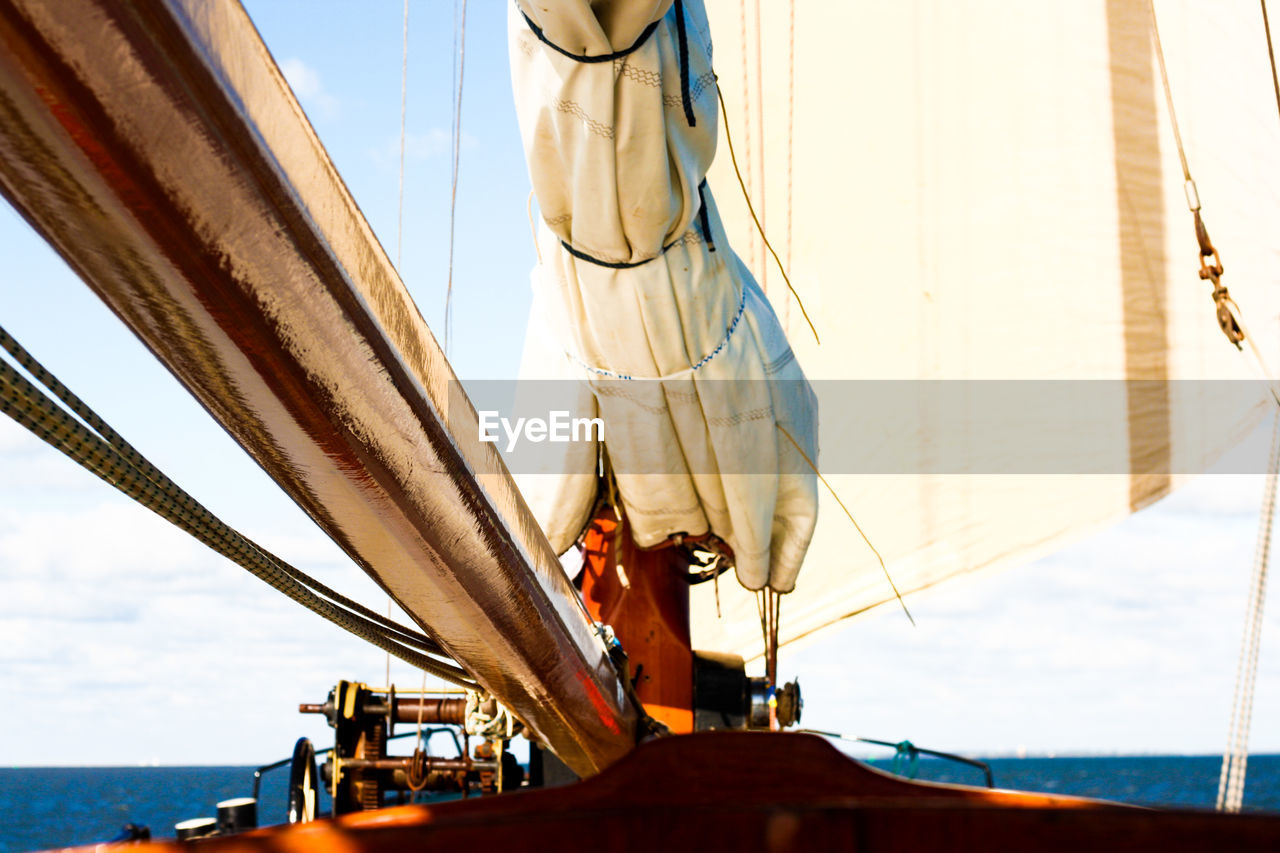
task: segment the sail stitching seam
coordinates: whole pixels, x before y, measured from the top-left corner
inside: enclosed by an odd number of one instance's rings
[[[610,125],[592,118],[579,103],[570,100],[555,98],[552,105],[560,112],[572,115],[582,121],[589,131],[611,141],[615,136],[614,128]]]
[[[715,71],[707,71],[691,83],[690,94],[691,100],[696,102],[716,80]],[[683,95],[664,95],[663,100],[665,106],[675,108],[683,106]]]
[[[719,426],[723,427],[736,426],[746,422],[762,420],[773,417],[773,407],[761,407],[726,417],[710,417],[706,419],[709,426]]]
[[[675,509],[666,508],[653,510],[648,510],[639,508],[628,502],[625,510],[629,514],[655,517],[671,515],[684,515],[697,511],[701,508],[701,504],[696,504],[686,507]]]
[[[717,347],[695,364],[691,365],[687,372],[696,371],[705,365],[726,348],[730,340],[738,327],[745,312],[746,294],[745,286],[742,290],[736,315],[727,328],[725,336]],[[589,372],[606,377],[629,380],[633,380],[637,377],[589,365],[572,353],[566,351],[566,356]],[[670,379],[685,374],[683,369],[676,374],[650,378],[658,380]]]

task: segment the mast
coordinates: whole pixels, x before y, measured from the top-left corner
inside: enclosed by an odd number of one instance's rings
[[[442,353],[241,7],[181,0],[73,0],[53,6],[30,0],[0,0],[0,187],[6,197],[286,492],[445,649],[577,773],[590,775],[624,754],[634,742],[635,715],[604,647],[548,544],[492,448],[479,442],[475,414]]]

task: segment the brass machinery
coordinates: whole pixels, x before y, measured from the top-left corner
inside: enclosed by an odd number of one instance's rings
[[[456,694],[397,695],[395,688],[373,688],[358,682],[339,681],[323,704],[300,704],[299,712],[323,714],[335,732],[335,744],[316,773],[314,752],[306,739],[300,740],[292,761],[289,801],[289,822],[300,822],[316,817],[317,783],[332,795],[335,814],[374,809],[393,802],[408,802],[411,794],[422,791],[459,793],[463,795],[496,793],[521,786],[524,769],[506,748],[509,736],[520,729],[516,722],[510,731],[474,737],[468,734],[468,711],[474,720],[497,721],[502,713],[495,700]],[[396,737],[395,724],[410,724],[413,728],[398,737],[416,735],[420,727],[424,728],[411,755],[388,755],[388,742]],[[447,733],[457,754],[446,756],[431,755],[426,748],[433,735]]]

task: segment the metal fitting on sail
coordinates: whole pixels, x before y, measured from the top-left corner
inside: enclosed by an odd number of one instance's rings
[[[1224,271],[1220,257],[1209,236],[1201,215],[1194,182],[1188,180],[1186,185],[1188,197],[1188,204],[1192,206],[1196,236],[1199,247],[1200,265],[1199,275],[1201,279],[1211,282],[1214,288],[1212,295],[1216,308],[1216,317],[1220,328],[1229,341],[1239,349],[1246,336],[1237,317],[1238,308],[1230,296],[1228,290],[1220,281]]]

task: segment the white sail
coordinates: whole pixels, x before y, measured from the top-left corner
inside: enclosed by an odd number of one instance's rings
[[[813,455],[816,426],[811,392],[770,304],[729,245],[704,176],[715,152],[717,111],[706,20],[699,2],[601,5],[580,2],[544,8],[525,2],[511,8],[510,52],[517,111],[530,172],[542,213],[538,265],[533,274],[534,308],[523,370],[525,376],[577,377],[592,393],[576,395],[569,409],[587,419],[600,415],[607,431],[604,438],[631,534],[641,547],[655,547],[674,537],[716,534],[735,551],[737,577],[745,587],[791,591],[815,523],[817,484],[804,459]],[[521,489],[554,545],[564,551],[582,528],[594,503],[596,456],[593,442],[585,452],[552,457],[555,474],[521,477]],[[738,470],[745,458],[759,463],[749,473]]]
[[[1071,387],[1098,404],[1065,412],[1073,428],[1054,435],[1061,411],[1033,411],[1011,435],[1038,424],[1047,431],[1025,473],[1000,469],[1001,448],[989,410],[975,410],[967,422],[959,404],[932,421],[935,396],[921,393],[918,405],[879,406],[837,418],[822,401],[820,444],[830,478],[906,594],[966,573],[1013,565],[1158,499],[1246,434],[1266,409],[1259,385],[1200,380],[1253,379],[1248,352],[1238,354],[1217,328],[1208,284],[1200,280],[1192,219],[1154,50],[1147,0],[834,3],[708,0],[719,77],[737,157],[762,223],[823,338],[818,346],[763,247],[740,196],[723,137],[710,175],[730,238],[770,296],[812,380],[1031,380],[1140,380]],[[1226,268],[1225,279],[1265,357],[1276,364],[1279,303],[1280,131],[1261,15],[1253,1],[1160,0],[1156,6],[1177,117],[1206,222]],[[824,493],[818,527],[796,591],[782,601],[781,640],[792,643],[894,597],[876,560],[840,509]],[[695,646],[761,654],[760,623],[751,593],[721,583],[718,609],[710,584],[694,589]],[[1080,428],[1122,438],[1105,446],[1078,441]],[[971,453],[947,453],[948,466],[932,465],[947,444]],[[896,448],[892,465],[878,457],[886,441]],[[1080,459],[1093,446],[1105,460]]]

